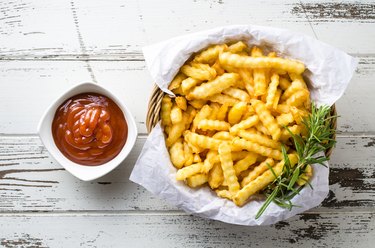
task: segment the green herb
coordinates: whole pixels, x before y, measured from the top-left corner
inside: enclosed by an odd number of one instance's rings
[[[331,127],[331,119],[337,116],[330,116],[330,107],[326,106],[316,107],[313,103],[312,105],[311,114],[302,121],[307,131],[306,137],[294,134],[286,127],[291,135],[298,158],[298,163],[294,166],[291,165],[285,147],[282,147],[282,152],[284,159],[284,166],[281,175],[277,176],[270,165],[268,166],[275,177],[275,179],[263,192],[267,198],[265,202],[259,210],[256,216],[256,220],[263,214],[271,202],[273,202],[279,206],[291,210],[294,206],[291,201],[293,197],[297,195],[305,185],[298,186],[297,181],[302,180],[312,188],[309,182],[304,177],[305,174],[308,167],[313,164],[320,164],[324,166],[324,162],[329,159],[323,155],[319,156],[317,154],[324,152],[335,145],[335,141],[332,137],[334,137],[335,129]]]

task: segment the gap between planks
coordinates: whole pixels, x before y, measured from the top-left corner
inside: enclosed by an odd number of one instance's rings
[[[336,133],[336,136],[339,138],[349,138],[354,137],[352,138],[359,137],[375,137],[375,131],[365,132],[340,132],[340,131]],[[34,138],[38,137],[38,134],[32,133],[0,133],[0,138],[3,137],[19,137],[30,138]],[[148,135],[147,133],[139,133],[137,137],[137,138],[141,139],[145,139],[149,136]]]
[[[24,211],[0,212],[0,217],[22,217],[51,216],[49,217],[58,216],[190,216],[194,214],[187,213],[181,210],[106,210],[102,211],[84,210],[79,211],[75,210],[76,211]],[[366,209],[361,209],[360,211],[352,210],[331,209],[330,211],[325,210],[321,211],[314,209],[310,211],[306,211],[296,215],[305,215],[328,214],[338,214],[336,213],[345,214],[349,214],[353,213],[358,214],[375,214],[375,208],[368,208]]]
[[[138,61],[144,62],[143,53],[139,52],[134,53],[129,53],[117,54],[118,55],[112,54],[81,54],[63,55],[49,54],[40,56],[36,56],[24,55],[14,56],[10,55],[10,56],[0,54],[0,61],[60,61],[79,61],[83,62],[96,61],[110,62],[113,61],[117,62],[121,61],[125,62]],[[357,58],[366,57],[375,57],[375,53],[348,53],[349,55]]]

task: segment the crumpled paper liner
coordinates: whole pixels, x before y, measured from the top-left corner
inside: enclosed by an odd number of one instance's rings
[[[168,89],[168,85],[177,73],[179,69],[191,55],[213,44],[225,43],[238,40],[246,41],[250,46],[257,45],[267,50],[277,51],[280,56],[300,60],[306,65],[307,69],[304,75],[308,80],[312,100],[319,104],[332,105],[342,96],[353,74],[358,62],[354,58],[335,48],[310,37],[281,29],[249,25],[235,25],[222,27],[178,37],[143,48],[145,60],[152,77],[161,89],[165,92],[174,95]],[[311,181],[312,189],[307,186],[300,193],[292,199],[292,203],[298,206],[290,210],[282,208],[272,203],[258,220],[254,217],[265,200],[254,200],[242,207],[237,207],[233,202],[218,197],[208,186],[195,189],[191,189],[182,182],[175,179],[176,170],[171,163],[166,147],[162,128],[159,123],[151,132],[133,169],[130,180],[144,187],[149,191],[181,209],[192,214],[229,223],[252,226],[257,225],[269,225],[291,217],[319,205],[327,195],[329,189],[328,184],[329,168],[319,165],[312,165],[314,172]]]

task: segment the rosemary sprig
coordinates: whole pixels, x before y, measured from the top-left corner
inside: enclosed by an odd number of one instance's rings
[[[268,167],[275,176],[275,180],[269,185],[263,191],[267,198],[265,202],[259,210],[256,216],[256,220],[263,214],[271,202],[273,202],[281,207],[291,210],[295,205],[292,204],[291,199],[301,191],[304,186],[296,186],[296,182],[300,179],[304,180],[302,177],[306,171],[307,165],[320,164],[324,166],[324,162],[329,159],[323,155],[318,156],[316,155],[334,146],[336,141],[332,138],[335,132],[335,129],[331,127],[331,119],[337,116],[330,116],[330,107],[325,105],[318,108],[313,103],[311,109],[311,114],[303,120],[303,124],[308,132],[306,136],[295,135],[286,127],[292,137],[295,149],[297,153],[298,159],[297,165],[292,166],[289,160],[285,147],[282,147],[282,152],[285,163],[281,175],[277,176],[270,165]],[[308,186],[312,187],[308,181],[305,181]]]

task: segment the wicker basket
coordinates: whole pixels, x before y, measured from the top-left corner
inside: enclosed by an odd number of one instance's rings
[[[150,99],[148,104],[148,108],[146,120],[146,124],[148,132],[150,133],[153,128],[160,120],[160,111],[162,99],[165,93],[162,91],[160,89],[157,85],[155,85],[153,90],[152,91]],[[337,126],[337,118],[332,118],[331,126],[336,130]],[[337,116],[335,105],[334,104],[331,108],[331,116]],[[331,148],[326,150],[325,155],[329,158],[331,155],[333,148]],[[332,138],[336,140],[336,134],[334,134]]]

